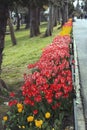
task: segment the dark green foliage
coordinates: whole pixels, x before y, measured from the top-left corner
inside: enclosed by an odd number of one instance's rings
[[[21,0],[21,1],[23,5],[23,6],[27,6],[38,7],[42,7],[43,5],[47,5],[48,4],[48,0]]]
[[[10,8],[14,5],[15,1],[17,3],[21,3],[21,0],[0,0],[0,4],[1,6],[4,5],[7,7],[11,7]]]
[[[38,7],[36,6],[41,7],[44,5],[47,5],[48,4],[48,0],[0,0],[2,6],[2,4],[3,4],[7,6],[11,6],[15,3],[20,4],[23,6],[27,6],[30,7],[28,6]]]

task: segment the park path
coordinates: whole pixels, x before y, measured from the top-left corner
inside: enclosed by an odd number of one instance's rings
[[[81,92],[83,104],[83,109],[85,118],[86,126],[87,128],[87,19],[76,19],[75,23],[74,21],[73,24],[73,34],[74,38],[77,48],[78,58],[79,64],[80,80],[81,88]]]

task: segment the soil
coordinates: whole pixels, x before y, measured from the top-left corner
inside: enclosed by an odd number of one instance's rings
[[[68,114],[64,117],[62,127],[63,125],[63,129],[61,130],[74,130],[74,117],[72,112],[71,115],[68,115]]]

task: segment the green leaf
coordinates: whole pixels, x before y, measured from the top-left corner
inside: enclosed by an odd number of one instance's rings
[[[64,117],[64,112],[63,112],[59,114],[59,119],[62,123],[62,121]]]
[[[6,128],[6,130],[10,130],[12,129]]]
[[[6,122],[2,120],[2,125],[6,124],[4,123]]]
[[[48,122],[45,122],[42,127],[44,129],[48,126]]]
[[[49,127],[48,125],[46,130],[51,130],[50,125]]]
[[[57,118],[54,122],[54,124],[58,124],[59,120]]]
[[[54,122],[54,126],[55,130],[59,130],[58,129],[60,126],[60,122],[57,118]]]
[[[10,116],[12,113],[9,111],[6,113]]]

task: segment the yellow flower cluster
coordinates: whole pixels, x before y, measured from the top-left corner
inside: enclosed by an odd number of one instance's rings
[[[65,24],[62,28],[61,32],[60,33],[61,36],[65,35],[69,35],[72,29],[72,19],[69,19],[67,23],[65,23]]]
[[[42,124],[43,124],[43,120],[35,120],[35,126],[39,128],[41,128]]]
[[[23,105],[21,103],[17,103],[18,112],[21,113],[23,110]]]
[[[43,124],[43,120],[38,119],[40,120],[35,120],[35,126],[39,128],[41,128],[42,124]],[[27,122],[33,122],[34,120],[34,116],[28,116],[27,118]],[[48,112],[45,113],[45,118],[48,119],[51,117],[51,114]]]
[[[41,127],[43,123],[43,121],[41,120],[35,120],[35,126],[39,128],[41,128]],[[33,122],[34,120],[34,116],[28,116],[27,118],[27,122]]]

